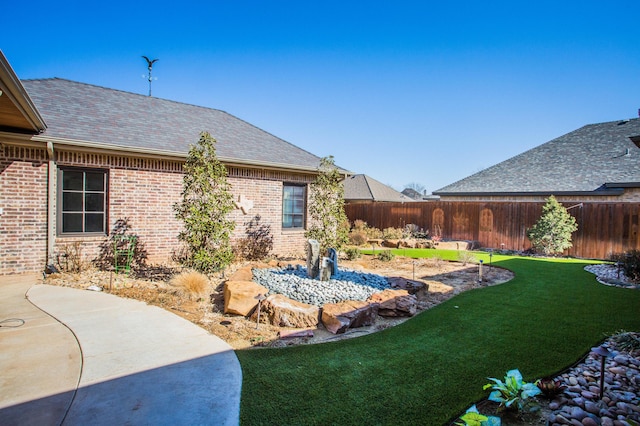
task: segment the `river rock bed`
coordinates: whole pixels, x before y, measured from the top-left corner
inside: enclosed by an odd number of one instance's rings
[[[630,353],[616,350],[615,342],[609,340],[601,345],[611,352],[611,356],[605,358],[604,391],[601,399],[600,396],[601,357],[592,352],[587,357],[582,363],[556,378],[566,388],[562,394],[549,403],[549,409],[554,411],[549,415],[548,425],[618,426],[635,425],[640,424],[640,352]]]
[[[391,288],[387,278],[376,274],[366,273],[345,269],[341,269],[327,281],[323,281],[307,278],[307,268],[300,265],[294,267],[257,269],[253,270],[254,281],[270,290],[270,293],[277,293],[300,302],[322,307],[326,303],[337,303],[347,300],[365,301],[373,294]]]
[[[548,419],[548,425],[557,426],[561,425],[604,426],[630,426],[640,424],[640,351],[631,352],[618,350],[614,337],[600,345],[610,351],[610,356],[605,358],[604,389],[602,399],[600,395],[601,357],[593,352],[589,353],[584,361],[554,379],[566,388],[563,393],[549,403],[548,409],[553,410]],[[599,282],[606,285],[629,288],[640,288],[638,284],[630,281],[615,265],[607,264],[586,265],[585,270],[595,274]],[[640,333],[629,333],[637,339],[640,339]]]

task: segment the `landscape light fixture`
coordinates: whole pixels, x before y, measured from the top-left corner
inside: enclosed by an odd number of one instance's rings
[[[260,320],[260,316],[261,302],[266,299],[266,296],[262,294],[259,294],[254,298],[258,300],[257,313],[257,318],[256,329],[260,328],[259,327]]]
[[[605,369],[606,357],[610,357],[614,354],[605,347],[601,346],[591,348],[591,351],[600,356],[601,356],[601,363],[600,386],[600,392],[599,399],[602,400],[604,391]]]

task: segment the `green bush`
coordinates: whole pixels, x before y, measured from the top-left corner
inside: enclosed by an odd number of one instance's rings
[[[395,256],[395,254],[390,250],[382,250],[377,256],[378,259],[382,261],[391,261]]]
[[[353,260],[357,259],[361,257],[361,255],[360,251],[356,248],[347,248],[345,251],[346,256],[348,260]]]

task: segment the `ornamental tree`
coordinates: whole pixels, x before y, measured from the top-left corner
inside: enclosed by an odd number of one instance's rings
[[[534,249],[547,255],[562,253],[564,250],[572,247],[572,235],[578,228],[575,218],[569,214],[566,208],[559,203],[552,194],[543,207],[541,216],[535,224],[531,228],[527,230],[527,235]]]
[[[318,168],[319,173],[315,181],[310,186],[309,209],[310,219],[310,225],[305,234],[306,238],[317,240],[320,244],[322,252],[330,248],[340,249],[348,242],[349,223],[344,208],[344,189],[341,175],[334,163],[333,155],[322,159]]]
[[[174,205],[175,216],[183,222],[184,228],[177,237],[186,244],[181,261],[186,266],[205,273],[219,271],[229,265],[233,259],[230,237],[236,223],[228,218],[229,213],[234,209],[235,205],[228,181],[225,166],[218,160],[215,148],[216,141],[208,132],[201,132],[199,142],[190,148],[184,169],[182,201]]]

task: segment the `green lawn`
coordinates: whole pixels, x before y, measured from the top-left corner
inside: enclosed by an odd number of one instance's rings
[[[465,292],[393,328],[362,337],[331,343],[275,349],[257,349],[237,351],[243,370],[241,421],[243,425],[369,424],[408,425],[445,425],[472,403],[489,394],[481,389],[488,377],[502,378],[508,369],[519,368],[527,381],[555,373],[575,362],[608,334],[623,329],[630,331],[640,330],[640,291],[608,287],[597,283],[593,275],[582,269],[587,262],[578,260],[560,260],[508,257],[495,255],[492,263],[515,272],[515,278],[509,283]],[[445,259],[455,254],[439,253]],[[487,254],[477,254],[488,263]],[[423,250],[406,255],[418,256]]]

